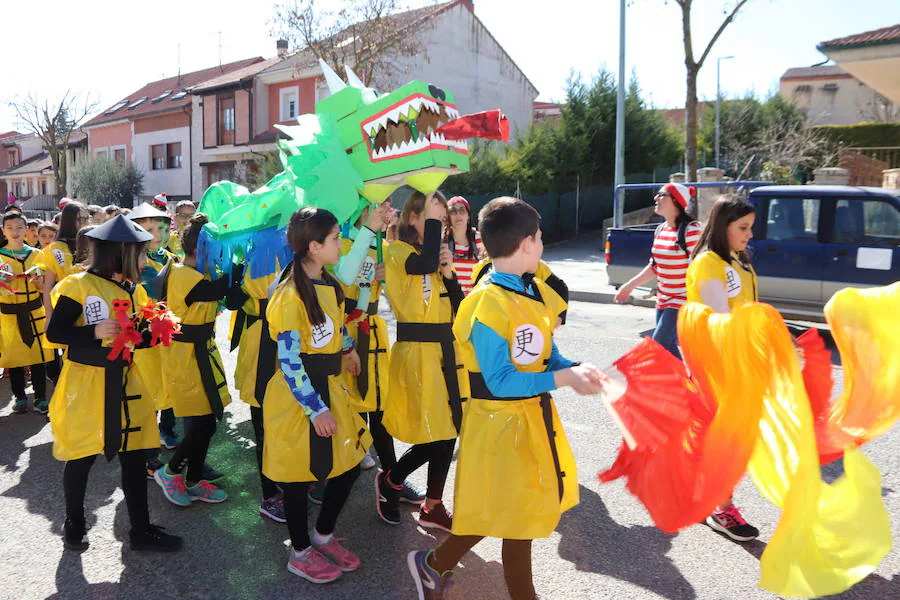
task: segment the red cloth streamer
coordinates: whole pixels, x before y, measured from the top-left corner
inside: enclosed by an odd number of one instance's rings
[[[370,332],[370,328],[368,320],[368,315],[360,309],[355,309],[346,315],[345,322],[347,325],[358,321],[358,326],[361,332],[368,335]]]
[[[157,346],[161,344],[164,346],[170,346],[176,333],[180,332],[180,320],[162,303],[150,301],[142,309],[142,318],[148,322],[151,334],[150,346]]]
[[[481,112],[462,116],[452,120],[437,128],[434,132],[439,133],[449,140],[461,140],[473,138],[500,140],[505,142],[509,140],[510,132],[510,126],[507,117],[498,109]]]
[[[121,355],[122,360],[130,363],[132,358],[132,351],[143,339],[141,334],[136,329],[134,323],[129,315],[131,304],[130,300],[120,299],[112,300],[112,306],[114,311],[115,317],[122,329],[118,336],[114,340],[110,351],[108,355],[108,360],[115,360]]]
[[[797,346],[803,350],[804,364],[802,374],[807,394],[809,399],[814,420],[820,464],[824,466],[843,456],[843,448],[840,441],[832,439],[828,418],[831,406],[831,397],[833,386],[831,355],[817,329],[811,328],[796,338]]]

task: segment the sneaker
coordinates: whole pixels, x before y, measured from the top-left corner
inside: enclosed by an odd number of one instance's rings
[[[268,498],[270,499],[265,499],[260,503],[259,512],[262,515],[278,523],[286,523],[286,518],[284,506],[284,502],[282,498]]]
[[[375,488],[376,510],[379,517],[385,522],[392,525],[397,525],[400,523],[399,502],[399,491],[387,483],[385,471],[380,471],[377,475],[375,481]]]
[[[326,544],[319,545],[312,541],[313,546],[343,572],[351,572],[357,570],[360,565],[360,558],[339,543],[347,540],[343,538],[332,537],[331,541]]]
[[[187,506],[191,504],[191,497],[187,491],[183,474],[171,474],[167,466],[164,466],[155,472],[154,478],[163,490],[166,498],[171,502],[179,506]]]
[[[421,505],[425,498],[425,493],[408,481],[404,481],[403,488],[400,492],[399,501],[402,502],[415,505]]]
[[[215,483],[225,478],[225,473],[219,472],[212,468],[208,464],[204,463],[201,475],[201,480],[204,480],[210,483]]]
[[[448,512],[442,503],[438,503],[430,511],[426,510],[424,503],[419,511],[419,524],[424,528],[431,529],[435,529],[447,532],[451,532],[452,524],[452,515]]]
[[[187,486],[187,492],[191,502],[219,503],[225,501],[228,497],[227,492],[219,487],[205,480],[203,480],[192,486]]]
[[[311,546],[299,552],[292,548],[287,568],[292,573],[314,583],[327,583],[338,579],[343,572],[336,566],[315,547]]]
[[[170,450],[174,449],[183,441],[182,438],[176,435],[171,435],[165,434],[161,432],[160,438],[160,442],[165,448]]]
[[[49,413],[49,401],[45,399],[41,399],[39,400],[35,400],[34,405],[35,410],[45,415]]]
[[[319,483],[311,483],[308,490],[308,501],[314,504],[318,505],[322,505],[325,492],[325,484]]]
[[[359,466],[363,470],[369,470],[375,467],[377,463],[373,457],[367,452],[362,459]]]
[[[66,549],[78,552],[82,552],[89,548],[89,541],[87,535],[86,527],[82,526],[77,526],[71,521],[67,519],[64,524],[63,544]]]
[[[432,551],[411,551],[407,557],[408,567],[416,585],[419,600],[442,600],[447,590],[453,583],[451,579],[451,571],[441,575],[427,563],[427,558]]]
[[[154,458],[155,459],[148,460],[146,464],[147,479],[154,480],[155,473],[165,465],[158,459]]]
[[[23,414],[28,412],[28,402],[27,398],[15,397],[12,410],[16,414]]]
[[[130,546],[132,550],[139,551],[147,551],[170,552],[180,550],[182,546],[182,538],[165,533],[162,527],[150,524],[142,531],[137,531],[132,529],[129,533]]]
[[[743,542],[750,541],[757,538],[759,534],[759,530],[746,522],[737,508],[732,504],[723,509],[715,511],[706,519],[706,524],[714,530],[723,534],[736,541]]]

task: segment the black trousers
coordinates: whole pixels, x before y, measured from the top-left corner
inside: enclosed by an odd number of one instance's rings
[[[395,485],[402,485],[406,478],[424,464],[428,463],[427,484],[426,498],[433,500],[440,500],[443,495],[444,488],[452,460],[456,439],[451,439],[415,445],[409,448],[397,462],[395,466],[386,471],[390,482]]]
[[[273,497],[278,493],[278,489],[275,483],[263,474],[262,470],[264,442],[264,429],[262,408],[250,405],[251,422],[253,427],[256,444],[256,454],[262,489],[263,499],[268,499]]]
[[[211,439],[216,430],[216,419],[213,414],[190,417],[185,421],[185,435],[182,443],[178,445],[169,463],[169,471],[173,473],[181,473],[187,469],[185,480],[192,485],[201,480],[202,472]]]
[[[382,424],[383,415],[383,411],[375,411],[360,414],[367,421],[369,430],[373,438],[373,445],[384,470],[391,468],[397,463],[397,459],[394,444],[394,440]]]
[[[175,428],[176,422],[176,418],[174,414],[174,410],[171,408],[167,408],[159,412],[159,423],[158,427],[161,434],[171,437],[176,437]]]
[[[310,482],[280,483],[284,496],[285,513],[292,546],[297,551],[302,551],[311,545],[309,537],[307,513],[308,507],[308,500],[307,495]],[[315,527],[319,534],[329,535],[334,532],[337,520],[348,498],[360,471],[358,465],[348,471],[334,478],[327,480],[322,505]]]
[[[50,362],[46,363],[46,367],[47,377],[55,384],[57,383],[62,367],[62,362],[61,355],[59,350],[53,350],[53,358]]]
[[[145,450],[136,450],[118,453],[121,470],[121,483],[132,529],[139,531],[145,530],[149,524],[149,513],[147,495],[147,482],[145,468]],[[84,500],[90,471],[96,459],[95,455],[66,462],[63,475],[63,484],[66,507],[66,518],[76,530],[85,530]]]
[[[46,365],[42,363],[30,366],[35,401],[42,400],[46,400]],[[10,374],[11,386],[14,396],[18,398],[26,398],[26,376],[25,367],[9,368]]]

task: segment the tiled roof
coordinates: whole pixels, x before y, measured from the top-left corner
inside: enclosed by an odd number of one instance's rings
[[[835,39],[823,42],[818,45],[818,49],[834,49],[861,46],[876,45],[888,43],[900,43],[900,23],[892,26]]]
[[[21,135],[19,132],[15,131],[11,131],[4,133],[0,134],[0,139],[2,139],[16,136]]]
[[[285,59],[278,57],[273,57],[215,77],[192,86],[190,90],[193,93],[200,93],[207,92],[234,84],[238,83],[245,79],[250,79],[258,73],[263,71],[284,61]]]
[[[838,65],[825,65],[819,66],[792,68],[788,69],[781,77],[781,79],[796,78],[829,77],[849,75],[848,73]]]
[[[262,61],[263,57],[254,57],[202,70],[151,82],[117,102],[86,123],[83,127],[87,128],[123,119],[130,119],[184,107],[189,105],[191,101],[189,95],[180,93],[193,86],[224,74],[232,72]]]
[[[33,174],[40,173],[46,169],[50,169],[52,167],[49,154],[45,151],[21,162],[16,166],[5,171],[0,172],[0,177],[16,175]]]

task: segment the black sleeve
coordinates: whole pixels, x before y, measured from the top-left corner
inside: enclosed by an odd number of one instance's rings
[[[249,295],[245,293],[240,286],[232,286],[228,291],[225,298],[225,307],[229,310],[237,310],[241,308],[245,302],[249,299]]]
[[[407,274],[414,275],[424,275],[436,272],[439,266],[439,259],[441,243],[441,235],[442,225],[440,221],[436,219],[428,219],[425,223],[424,242],[422,250],[420,254],[412,253],[408,256],[405,266]]]
[[[464,294],[460,285],[455,275],[451,278],[443,277],[443,282],[449,293],[452,307],[454,314],[457,312],[461,303],[464,298]]]
[[[230,279],[227,275],[211,281],[203,279],[194,286],[187,295],[184,302],[189,306],[197,302],[203,302],[218,301],[224,299],[229,290]]]
[[[47,326],[46,335],[50,342],[72,346],[80,345],[82,346],[101,343],[94,336],[95,325],[76,326],[75,323],[83,311],[83,305],[67,296],[60,296],[53,311],[51,318]]]
[[[560,278],[554,274],[552,274],[546,279],[545,283],[552,289],[567,303],[569,302],[569,289],[565,282]],[[560,317],[562,321],[562,324],[565,324],[567,319],[567,310],[561,313]]]

